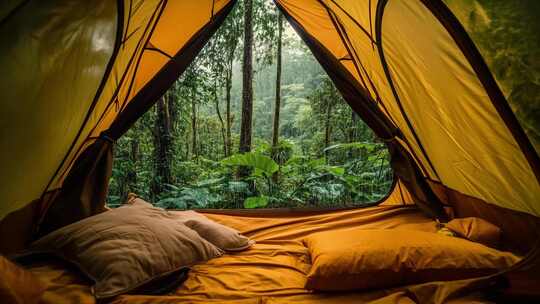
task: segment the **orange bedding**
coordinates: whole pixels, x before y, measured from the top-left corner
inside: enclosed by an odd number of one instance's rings
[[[282,216],[278,217],[266,216],[262,217],[206,214],[211,219],[234,228],[255,240],[256,244],[248,250],[223,256],[193,267],[186,282],[171,294],[155,296],[127,295],[116,297],[112,303],[119,304],[151,303],[237,303],[241,304],[308,303],[424,303],[484,303],[479,294],[465,294],[471,285],[478,284],[478,280],[468,280],[448,282],[436,282],[391,289],[366,292],[330,293],[315,293],[303,288],[306,281],[306,276],[311,266],[308,251],[301,242],[302,238],[313,232],[361,227],[373,229],[415,229],[425,231],[437,231],[436,223],[422,215],[420,211],[413,207],[380,206],[368,208],[305,216]],[[61,266],[53,264],[33,265],[30,269],[48,284],[48,288],[44,296],[43,303],[95,303],[89,288],[82,279]]]

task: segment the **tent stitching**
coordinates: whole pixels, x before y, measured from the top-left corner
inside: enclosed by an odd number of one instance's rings
[[[353,17],[336,2],[337,1],[331,0],[331,2],[335,4],[343,13],[353,21],[370,40],[372,44],[376,43],[371,34]],[[322,1],[320,1],[324,6],[328,8]]]
[[[118,104],[118,94],[124,83],[127,75],[132,69],[134,66],[133,61],[137,55],[142,56],[143,52],[139,51],[143,46],[144,44],[140,43],[144,40],[144,36],[150,27],[151,22],[149,22],[142,35],[128,63],[128,67],[124,71],[119,81],[118,82],[118,77],[114,77],[117,81],[115,90],[110,100],[107,105],[90,131],[89,130],[88,136],[94,133],[95,129],[99,126],[105,116],[109,111],[112,104]],[[73,164],[83,148],[84,148],[84,143],[90,139],[87,137],[79,147],[70,160],[69,164],[61,175],[61,177],[65,177],[69,170],[69,169]],[[160,8],[163,9],[163,6],[161,6],[165,0],[162,0],[159,5],[157,5],[155,10],[150,19],[153,20]],[[58,173],[53,176],[53,180],[56,178]]]

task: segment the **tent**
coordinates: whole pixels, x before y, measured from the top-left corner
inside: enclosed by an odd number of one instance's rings
[[[451,217],[477,216],[499,224],[510,247],[522,253],[532,252],[518,267],[535,266],[540,210],[540,159],[479,51],[454,13],[440,0],[388,0],[370,1],[328,0],[275,0],[276,5],[308,46],[348,103],[388,147],[395,176],[393,190],[380,204],[415,204],[431,217],[444,221]],[[3,69],[0,81],[0,192],[3,196],[0,206],[1,250],[7,252],[23,247],[31,238],[102,211],[111,173],[114,142],[164,93],[187,67],[232,9],[235,0],[167,1],[163,0],[75,1],[71,0],[37,1],[14,0],[0,4],[0,65]]]

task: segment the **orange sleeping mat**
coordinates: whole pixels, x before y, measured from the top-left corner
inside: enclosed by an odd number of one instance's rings
[[[203,264],[194,266],[184,284],[170,294],[157,296],[127,295],[117,297],[111,302],[115,304],[156,303],[233,303],[245,304],[306,303],[352,303],[483,303],[481,295],[464,293],[473,284],[478,284],[478,279],[447,282],[435,282],[390,289],[358,292],[321,293],[304,289],[307,274],[311,266],[309,254],[301,239],[314,232],[354,228],[379,229],[410,229],[435,232],[437,228],[437,223],[426,217],[416,207],[390,206],[379,206],[359,209],[307,215],[231,215],[204,213],[211,219],[234,228],[257,242],[251,249],[241,252],[227,254]],[[68,303],[95,303],[89,286],[84,279],[55,263],[34,265],[29,268],[49,285],[44,295],[43,303],[57,304]]]

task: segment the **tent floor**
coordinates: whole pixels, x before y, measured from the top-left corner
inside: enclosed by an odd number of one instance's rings
[[[237,216],[213,214],[206,214],[209,218],[237,229],[257,242],[251,249],[238,253],[228,254],[192,268],[186,282],[171,294],[156,296],[126,295],[115,298],[112,303],[118,304],[153,303],[235,303],[244,304],[304,303],[363,303],[367,302],[384,303],[484,303],[479,294],[456,297],[460,290],[465,289],[476,280],[468,280],[448,282],[435,282],[398,288],[365,292],[337,293],[314,293],[303,288],[311,265],[308,251],[300,240],[307,235],[320,231],[358,227],[373,229],[393,229],[398,228],[416,229],[424,231],[436,231],[437,227],[436,223],[422,215],[420,211],[413,207],[379,206],[374,207],[306,216],[271,217]],[[94,303],[94,299],[90,292],[90,287],[81,278],[58,264],[44,263],[29,267],[33,272],[47,282],[49,287],[45,294],[43,303]]]

